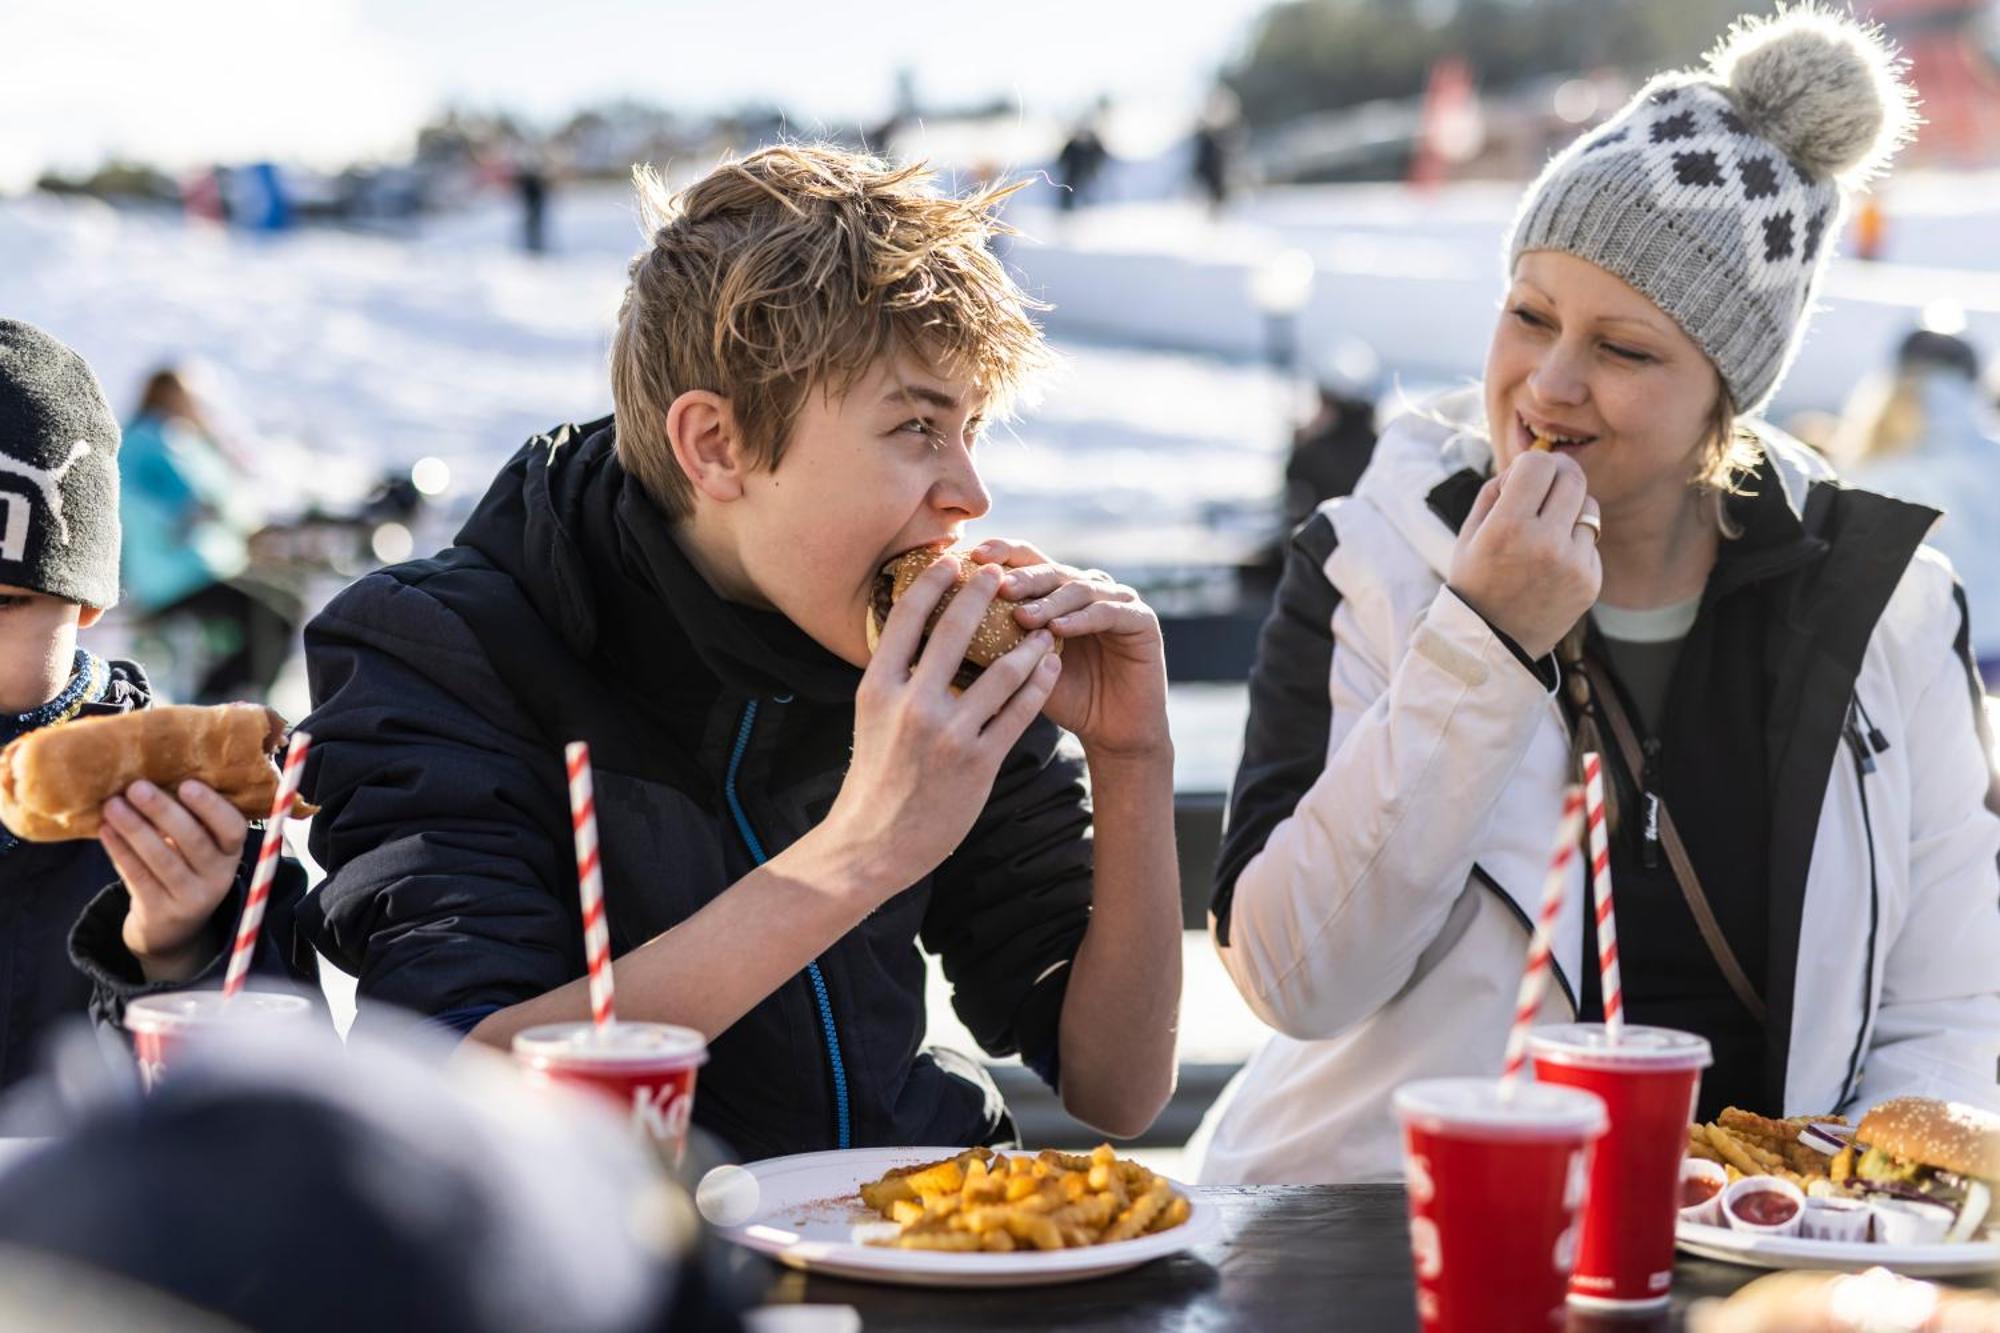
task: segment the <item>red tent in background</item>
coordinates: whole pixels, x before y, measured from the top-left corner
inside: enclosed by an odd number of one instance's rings
[[[1913,151],[1914,158],[1954,165],[1973,165],[2000,161],[2000,66],[1994,47],[2000,28],[1994,0],[1857,0],[1856,12],[1881,24],[1909,60],[1912,79],[1920,95],[1924,121]]]

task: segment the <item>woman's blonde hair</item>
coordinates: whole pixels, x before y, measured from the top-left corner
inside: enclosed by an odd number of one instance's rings
[[[1000,416],[1050,353],[1030,311],[1045,308],[1024,294],[988,246],[993,237],[1010,232],[994,211],[1021,183],[990,185],[960,197],[939,192],[924,164],[897,166],[831,145],[783,144],[726,162],[676,195],[649,166],[636,168],[633,176],[649,246],[632,260],[610,354],[619,461],[670,518],[691,513],[693,490],[674,457],[666,426],[668,409],[679,394],[701,388],[725,398],[752,466],[776,468],[809,389],[841,397],[882,357],[908,354],[985,394],[988,418]]]
[[[1742,536],[1742,529],[1728,513],[1727,501],[1730,496],[1747,493],[1747,479],[1757,470],[1763,459],[1763,448],[1756,435],[1740,424],[1727,388],[1719,388],[1705,434],[1703,457],[1693,479],[1693,486],[1711,506],[1717,526],[1724,538],[1733,539]]]

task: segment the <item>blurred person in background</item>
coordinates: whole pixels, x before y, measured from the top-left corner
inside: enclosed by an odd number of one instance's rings
[[[2000,443],[1992,407],[1984,398],[1978,354],[1968,341],[1953,334],[1920,327],[1903,338],[1891,374],[1857,389],[1833,437],[1829,452],[1848,482],[1936,508],[1945,515],[1927,540],[1950,558],[1969,602],[1971,646],[1987,686],[2000,683]]]
[[[1285,516],[1287,533],[1305,521],[1327,500],[1351,494],[1371,459],[1376,439],[1376,400],[1380,386],[1380,365],[1370,346],[1352,338],[1340,340],[1316,357],[1314,414],[1295,431],[1285,470]]]
[[[136,414],[125,427],[122,456],[123,587],[140,633],[160,641],[174,661],[162,665],[182,678],[188,697],[181,702],[209,703],[265,699],[289,655],[302,608],[294,597],[257,579],[252,568],[252,540],[266,522],[253,476],[220,444],[182,373],[165,367],[148,377]]]
[[[67,1131],[0,1165],[0,1325],[44,1331],[111,1328],[250,1329],[281,1333],[422,1329],[429,1333],[644,1333],[735,1333],[746,1298],[684,1191],[667,1180],[621,1119],[574,1093],[525,1085],[504,1058],[475,1052],[452,1059],[448,1043],[416,1033],[341,1046],[332,1034],[238,1028],[189,1047],[150,1094],[79,1034],[60,1050],[56,1073],[16,1096],[59,1096],[71,1104]]]
[[[1207,202],[1212,215],[1219,215],[1225,208],[1231,195],[1241,134],[1240,104],[1232,91],[1225,87],[1219,87],[1211,92],[1192,133],[1190,167],[1192,181],[1201,197]]]
[[[1096,107],[1077,123],[1059,150],[1055,163],[1058,209],[1070,213],[1090,201],[1093,188],[1110,155],[1100,134],[1107,103],[1102,98]]]
[[[1989,758],[1955,580],[1945,559],[1922,545],[1935,511],[1843,485],[1821,459],[1759,420],[1797,347],[1847,194],[1887,162],[1912,122],[1895,58],[1868,29],[1819,9],[1737,27],[1705,68],[1663,74],[1547,166],[1517,211],[1483,380],[1391,421],[1353,497],[1328,503],[1297,533],[1251,680],[1251,715],[1216,877],[1211,923],[1223,962],[1252,1010],[1278,1030],[1210,1114],[1201,1179],[1222,1184],[1398,1179],[1402,1168],[1392,1091],[1415,1077],[1498,1075],[1564,796],[1588,751],[1603,756],[1625,1012],[1632,1022],[1698,1034],[1712,1047],[1697,1118],[1732,1104],[1774,1115],[1852,1111],[1904,1093],[2000,1103],[2000,820],[1986,809]],[[1597,1020],[1604,1007],[1581,856],[1568,877],[1541,1021]]]
[[[1350,337],[1322,349],[1314,357],[1313,414],[1294,429],[1283,475],[1282,527],[1249,565],[1247,587],[1263,598],[1276,588],[1283,570],[1290,536],[1328,500],[1350,494],[1369,463],[1376,441],[1376,395],[1380,380],[1379,360],[1368,345]]]
[[[192,985],[217,986],[258,851],[243,814],[203,783],[188,781],[171,793],[142,780],[106,804],[100,838],[29,843],[0,828],[0,1088],[29,1074],[45,1036],[62,1018],[90,1013],[115,1028],[131,998]],[[75,352],[38,328],[0,320],[0,494],[8,520],[0,540],[0,743],[75,719],[117,716],[148,707],[153,697],[144,671],[134,662],[103,660],[79,645],[77,637],[119,599],[119,427],[92,371]],[[316,975],[309,948],[293,957],[292,913],[306,886],[301,867],[282,861],[255,959],[258,970],[310,980]]]
[[[552,185],[552,171],[541,153],[523,152],[513,169],[514,185],[522,211],[522,242],[525,253],[539,255],[547,251],[547,216]]]

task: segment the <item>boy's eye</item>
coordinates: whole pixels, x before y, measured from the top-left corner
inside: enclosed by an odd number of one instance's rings
[[[17,594],[0,594],[0,611],[27,604],[28,598],[24,596]]]

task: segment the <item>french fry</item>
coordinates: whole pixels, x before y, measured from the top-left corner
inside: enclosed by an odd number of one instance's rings
[[[1049,1250],[1107,1243],[1160,1232],[1185,1223],[1191,1215],[1191,1204],[1166,1181],[1139,1164],[1119,1159],[1108,1143],[1085,1155],[1045,1151],[1034,1156],[997,1154],[981,1147],[945,1160],[897,1168],[859,1188],[865,1205],[899,1226],[897,1235],[875,1243],[916,1250],[1007,1253],[1026,1249]]]
[[[1716,1122],[1740,1137],[1779,1142],[1795,1140],[1799,1127],[1784,1120],[1768,1118],[1733,1106],[1723,1109]]]
[[[1191,1206],[1184,1196],[1176,1194],[1168,1204],[1148,1227],[1148,1234],[1159,1232],[1185,1223],[1191,1215]]]
[[[980,1251],[983,1247],[983,1238],[976,1233],[951,1231],[921,1232],[904,1232],[888,1243],[897,1248],[916,1250],[967,1252]]]
[[[1164,1181],[1156,1180],[1152,1187],[1140,1198],[1134,1201],[1103,1234],[1101,1240],[1106,1243],[1133,1238],[1143,1233],[1152,1220],[1165,1207],[1171,1191]]]
[[[1749,1154],[1742,1143],[1727,1130],[1717,1125],[1706,1126],[1706,1137],[1709,1144],[1720,1154],[1727,1165],[1744,1175],[1765,1174],[1765,1168]]]

